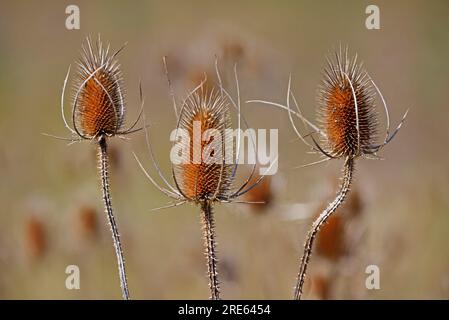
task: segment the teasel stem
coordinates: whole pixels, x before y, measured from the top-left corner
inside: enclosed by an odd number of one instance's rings
[[[125,262],[121,244],[119,231],[113,214],[113,210],[110,193],[109,186],[108,164],[109,162],[107,150],[106,136],[101,136],[98,141],[99,152],[98,153],[100,165],[100,172],[102,188],[103,198],[105,209],[107,216],[109,225],[111,229],[112,235],[117,261],[119,271],[120,283],[122,292],[122,296],[125,301],[130,299],[125,268]]]
[[[219,300],[220,298],[219,284],[217,274],[217,259],[215,250],[216,248],[214,222],[214,220],[211,202],[209,201],[204,201],[201,205],[201,219],[203,231],[204,246],[205,246],[208,270],[207,270],[209,278],[210,298],[212,300]]]
[[[345,160],[341,185],[336,197],[319,216],[314,222],[307,236],[304,246],[304,252],[300,263],[300,267],[295,288],[294,295],[294,300],[300,300],[303,292],[303,287],[306,276],[307,268],[312,252],[314,241],[321,227],[325,224],[327,220],[337,209],[344,201],[349,191],[354,171],[354,158],[348,156]]]

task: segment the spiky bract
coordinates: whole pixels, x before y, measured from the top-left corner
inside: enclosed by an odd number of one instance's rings
[[[118,52],[110,54],[108,45],[105,49],[99,38],[94,46],[88,37],[82,48],[81,58],[78,62],[78,70],[77,77],[74,84],[74,124],[79,134],[86,138],[92,138],[104,135],[111,136],[116,134],[120,129],[124,123],[125,103],[122,74],[120,70],[118,62],[115,57]]]
[[[369,77],[364,69],[362,64],[357,61],[357,54],[352,59],[348,59],[348,50],[341,49],[335,53],[334,59],[328,59],[319,93],[319,99],[318,120],[326,136],[323,142],[328,153],[334,157],[354,157],[369,153],[368,149],[375,143],[378,122],[374,104],[375,92]]]
[[[184,141],[187,152],[183,155],[184,159],[183,163],[175,166],[175,173],[179,184],[180,192],[189,199],[198,202],[206,200],[217,200],[226,198],[230,191],[232,171],[233,165],[226,163],[225,158],[225,146],[231,138],[225,131],[231,127],[228,101],[217,90],[201,89],[188,96],[186,100],[180,116],[178,128],[187,131],[188,139]]]

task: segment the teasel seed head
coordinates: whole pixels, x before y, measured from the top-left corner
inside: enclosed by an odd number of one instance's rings
[[[107,138],[117,135],[120,137],[143,129],[133,129],[138,122],[143,111],[143,100],[138,118],[130,128],[123,130],[125,108],[122,73],[116,57],[124,46],[114,53],[110,54],[109,45],[104,48],[99,36],[94,46],[89,36],[82,48],[81,59],[77,62],[78,68],[74,84],[72,108],[72,126],[70,126],[66,118],[64,108],[64,97],[71,67],[69,67],[65,78],[61,96],[61,114],[65,126],[72,134],[72,138],[65,138],[51,135],[47,135],[62,140],[70,141],[70,144],[84,140],[96,140],[99,160],[99,169],[104,205],[113,240],[116,255],[123,298],[129,300],[129,293],[126,276],[125,265],[120,237],[114,215],[110,195],[108,167],[109,161],[107,146]],[[140,87],[141,99],[143,93]]]
[[[344,51],[340,48],[333,59],[328,59],[324,74],[324,78],[319,91],[319,97],[318,120],[322,130],[326,135],[323,142],[328,153],[334,157],[349,157],[353,158],[369,152],[376,139],[378,122],[375,107],[375,92],[371,81],[362,64],[357,61],[357,54],[350,60],[347,47]]]
[[[231,123],[229,111],[229,104],[226,98],[220,94],[219,90],[209,89],[209,85],[201,88],[188,97],[184,106],[183,111],[180,115],[179,124],[178,128],[186,130],[189,138],[185,142],[190,144],[189,148],[190,154],[184,155],[189,158],[184,163],[175,166],[175,172],[180,192],[188,198],[197,202],[222,198],[226,198],[230,191],[232,180],[232,171],[233,165],[226,164],[224,160],[225,152],[225,145],[227,137],[225,130],[231,128]],[[204,142],[202,138],[207,131],[212,133]],[[195,134],[200,134],[201,141],[195,141]],[[219,135],[220,139],[216,139]],[[213,134],[215,131],[217,135]]]
[[[346,222],[343,216],[338,214],[330,216],[325,225],[324,224],[319,233],[317,239],[317,251],[320,255],[329,259],[330,260],[335,261],[344,255],[346,245],[344,235],[345,226]],[[320,215],[318,213],[317,217]]]
[[[120,50],[110,55],[109,44],[105,49],[99,37],[94,46],[89,36],[82,47],[81,59],[78,62],[78,70],[76,79],[74,83],[73,110],[73,119],[74,127],[78,134],[84,138],[89,139],[99,137],[103,135],[110,136],[117,134],[122,127],[124,122],[125,106],[125,94],[123,88],[123,79],[118,62],[115,58]]]
[[[186,96],[179,111],[171,83],[165,57],[163,59],[167,81],[177,121],[177,125],[175,134],[178,139],[177,144],[181,144],[181,149],[177,149],[181,159],[172,160],[172,175],[175,186],[171,185],[163,175],[155,159],[147,133],[146,138],[152,162],[159,176],[166,186],[160,186],[145,169],[138,157],[134,154],[136,160],[154,187],[178,202],[157,209],[169,208],[191,202],[201,207],[204,245],[206,255],[210,294],[211,299],[220,299],[220,291],[218,278],[213,206],[214,202],[229,203],[244,195],[260,183],[263,177],[259,178],[255,183],[249,184],[255,171],[255,164],[251,174],[241,186],[233,190],[233,184],[238,167],[238,162],[234,163],[234,134],[230,134],[231,125],[230,110],[230,104],[237,110],[238,120],[238,139],[240,141],[241,118],[247,127],[246,121],[241,114],[241,107],[240,92],[236,65],[234,70],[237,97],[236,102],[223,86],[217,60],[215,64],[218,82],[218,86],[211,86],[207,81],[207,77]],[[238,141],[235,154],[239,154],[240,142]],[[233,158],[229,159],[230,152]]]
[[[77,219],[78,229],[80,237],[85,238],[90,238],[92,239],[98,235],[99,230],[98,225],[98,221],[97,212],[94,207],[83,205],[78,210]]]
[[[244,195],[244,199],[250,203],[251,203],[251,208],[254,213],[265,213],[270,206],[271,206],[273,201],[275,197],[273,190],[273,182],[271,176],[267,176],[256,186],[249,191]],[[260,176],[254,176],[249,183],[255,183]]]
[[[150,182],[159,190],[178,202],[154,209],[155,210],[164,209],[181,205],[187,202],[191,202],[202,205],[206,203],[210,205],[214,202],[229,203],[233,202],[248,203],[248,201],[237,200],[260,184],[265,176],[260,176],[255,183],[253,178],[256,170],[256,164],[253,165],[251,173],[239,187],[234,184],[239,166],[235,158],[240,152],[240,138],[241,124],[249,126],[241,112],[241,104],[239,84],[236,65],[234,68],[234,73],[237,99],[234,99],[231,95],[223,86],[217,60],[215,64],[218,84],[209,81],[205,72],[202,80],[182,101],[182,105],[178,108],[167,67],[166,58],[163,57],[166,77],[177,123],[173,145],[172,152],[178,153],[176,161],[172,160],[172,176],[174,185],[170,184],[164,176],[156,160],[149,138],[149,133],[145,127],[147,147],[154,167],[165,186],[160,186],[144,167],[135,153],[135,159]],[[231,107],[237,111],[237,135],[231,127]],[[271,165],[277,163],[277,157]],[[237,141],[233,143],[236,135]]]
[[[354,172],[355,159],[362,156],[367,158],[378,159],[377,153],[391,141],[400,130],[408,114],[408,109],[394,131],[390,133],[390,119],[387,105],[380,90],[357,60],[357,56],[351,59],[348,58],[348,48],[342,50],[340,45],[340,50],[336,52],[334,60],[328,58],[328,64],[324,72],[324,79],[320,89],[318,115],[320,126],[317,126],[303,116],[297,100],[291,90],[291,75],[288,84],[286,106],[273,102],[261,100],[251,100],[247,102],[263,103],[287,110],[290,122],[296,134],[311,150],[325,157],[322,159],[302,166],[302,167],[320,164],[330,160],[344,158],[344,163],[341,183],[335,199],[328,204],[313,223],[308,233],[304,247],[304,253],[301,259],[294,294],[294,299],[301,299],[308,266],[315,240],[320,230],[345,200],[350,188]],[[377,94],[382,101],[386,116],[386,131],[384,141],[376,145],[378,126],[377,114],[375,108],[375,98]],[[293,114],[301,120],[308,132],[304,135],[300,133],[293,119]],[[318,133],[324,143],[324,147],[320,146],[314,136]],[[292,111],[290,104],[291,98],[296,107],[296,111]],[[313,143],[309,143],[307,139],[311,139]]]
[[[46,229],[43,222],[40,218],[33,214],[27,217],[25,223],[25,241],[26,249],[28,257],[32,259],[36,259],[41,258],[45,254],[47,247],[47,234]]]

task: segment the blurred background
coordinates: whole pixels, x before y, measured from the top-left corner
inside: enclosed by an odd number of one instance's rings
[[[40,133],[70,136],[62,121],[59,107],[63,81],[69,65],[75,66],[84,37],[98,34],[115,49],[127,44],[120,57],[127,93],[127,124],[132,123],[139,111],[138,83],[141,78],[146,101],[145,110],[150,126],[150,138],[163,172],[170,177],[169,134],[176,124],[163,70],[162,56],[166,54],[176,96],[180,99],[197,84],[204,72],[214,78],[214,56],[218,57],[226,87],[235,95],[232,68],[237,62],[242,100],[263,99],[284,103],[289,73],[293,78],[292,87],[306,115],[313,120],[316,108],[316,93],[327,54],[341,43],[349,46],[351,53],[357,53],[382,91],[390,108],[392,124],[398,123],[404,111],[411,108],[404,128],[381,153],[383,161],[359,160],[352,195],[322,232],[311,263],[306,292],[307,299],[449,299],[449,156],[448,147],[449,53],[449,4],[445,1],[228,1],[224,2],[148,1],[1,1],[0,6],[0,242],[0,299],[117,299],[121,297],[114,251],[102,205],[94,143],[85,141],[68,146],[66,142],[46,137]],[[280,171],[246,198],[268,201],[264,206],[231,204],[215,206],[222,295],[224,299],[291,299],[305,235],[313,217],[333,195],[338,184],[341,162],[300,169],[295,167],[318,159],[296,139],[285,112],[264,105],[244,104],[243,111],[250,125],[256,128],[279,128]],[[169,200],[148,182],[132,156],[134,150],[148,169],[152,171],[143,131],[129,136],[130,140],[111,139],[111,180],[113,201],[125,252],[130,290],[134,299],[205,299],[209,296],[198,208],[192,205],[154,211],[150,209],[169,204]],[[80,7],[80,30],[67,30],[65,9],[71,3]],[[380,7],[380,30],[367,30],[365,9],[371,3]],[[79,265],[81,275],[80,290],[66,290],[67,265]],[[368,290],[365,286],[368,265],[377,265],[380,270],[380,290]],[[66,96],[66,109],[69,114],[71,100]],[[241,178],[250,170],[243,166]]]

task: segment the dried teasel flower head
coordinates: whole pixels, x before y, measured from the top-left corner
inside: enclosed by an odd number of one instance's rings
[[[332,215],[322,227],[319,234],[317,238],[317,253],[330,260],[335,261],[339,258],[344,255],[346,247],[345,238],[345,225],[346,221],[342,215]]]
[[[318,120],[326,136],[323,140],[327,152],[334,157],[355,157],[364,154],[370,153],[370,148],[375,144],[378,122],[375,107],[375,89],[368,75],[361,64],[357,60],[357,54],[351,60],[348,56],[347,47],[343,52],[340,47],[333,60],[328,58],[323,80],[319,92],[319,99]]]
[[[24,225],[25,229],[25,245],[27,254],[31,259],[35,259],[40,258],[44,255],[47,248],[47,235],[44,224],[40,218],[36,215],[32,214],[27,217]]]
[[[178,129],[184,129],[188,134],[188,138],[183,143],[189,144],[185,149],[191,151],[182,156],[188,158],[181,164],[175,165],[175,174],[181,194],[196,202],[200,202],[206,200],[225,199],[229,193],[232,180],[232,173],[233,165],[225,163],[224,158],[226,139],[229,139],[226,129],[230,129],[231,125],[229,110],[229,103],[225,97],[221,95],[218,90],[204,88],[201,85],[200,89],[189,96],[185,103],[179,119]],[[207,134],[207,139],[195,140],[198,133]]]
[[[330,298],[330,295],[332,291],[333,278],[325,275],[317,274],[316,275],[312,275],[311,280],[311,285],[310,290],[312,294],[312,295],[321,300],[326,300]]]
[[[266,176],[261,176],[254,182],[254,175],[257,164],[253,165],[251,173],[244,183],[239,186],[234,185],[238,165],[233,157],[239,153],[239,146],[240,136],[236,136],[237,146],[233,144],[234,135],[226,131],[232,127],[230,109],[236,109],[238,119],[238,132],[240,132],[241,118],[246,125],[246,121],[240,112],[240,92],[236,68],[234,69],[237,97],[236,101],[222,85],[220,73],[216,61],[216,69],[218,84],[207,79],[206,73],[202,81],[182,100],[182,106],[178,108],[167,69],[166,74],[177,122],[174,144],[183,132],[187,136],[181,138],[182,143],[178,143],[182,150],[188,150],[188,152],[182,152],[181,161],[177,163],[172,162],[172,174],[174,185],[170,184],[160,171],[159,166],[155,160],[147,131],[147,144],[153,164],[166,187],[161,186],[151,177],[135,154],[136,161],[152,184],[162,192],[179,202],[166,207],[176,206],[188,202],[202,203],[221,202],[239,202],[250,203],[246,201],[234,201],[239,197],[252,190],[263,181]],[[231,153],[232,161],[228,161],[228,154]],[[271,165],[276,164],[276,159]]]
[[[304,117],[297,101],[291,90],[291,76],[288,83],[286,106],[276,103],[259,100],[249,101],[268,104],[287,110],[290,122],[297,136],[313,151],[325,158],[304,166],[322,163],[334,159],[344,159],[344,163],[340,187],[333,201],[329,203],[315,220],[308,233],[304,247],[304,253],[301,259],[294,294],[294,299],[300,299],[302,295],[307,269],[312,252],[314,243],[320,230],[345,200],[350,188],[353,177],[355,160],[359,157],[377,158],[377,152],[390,142],[401,128],[409,111],[405,113],[401,121],[394,131],[390,134],[389,110],[383,97],[377,86],[364,70],[361,64],[357,63],[357,56],[349,60],[347,48],[342,50],[341,45],[333,60],[329,59],[324,74],[324,80],[321,86],[319,98],[320,105],[318,113],[319,126],[315,125]],[[381,144],[376,144],[378,125],[374,102],[377,92],[384,106],[386,117],[386,131],[384,140]],[[307,130],[307,134],[301,134],[293,120],[292,114],[300,119]],[[320,145],[315,138],[314,134],[319,134],[324,146]],[[292,99],[296,107],[296,111],[292,111],[290,107],[290,99]],[[306,139],[312,139],[311,143]]]
[[[390,116],[386,102],[380,90],[358,60],[356,54],[353,58],[349,57],[347,48],[343,49],[341,47],[334,53],[333,58],[328,58],[323,81],[319,88],[318,103],[318,126],[304,117],[297,100],[291,89],[291,76],[288,83],[286,105],[262,100],[251,100],[247,102],[268,104],[288,111],[290,122],[297,136],[313,151],[325,157],[323,159],[304,166],[308,166],[339,158],[352,159],[362,156],[362,157],[378,159],[377,153],[392,140],[401,128],[408,114],[408,109],[394,131],[390,133]],[[379,124],[375,103],[376,95],[381,99],[385,111],[386,125],[385,138],[381,143],[377,143]],[[302,134],[293,120],[293,116],[299,118],[308,133]],[[323,147],[318,142],[314,135],[319,135]],[[296,110],[292,110],[290,102],[294,103]]]
[[[240,127],[241,119],[246,123],[240,112],[240,94],[236,66],[234,70],[237,96],[236,102],[222,84],[217,62],[216,67],[218,86],[206,84],[207,78],[191,91],[183,101],[179,110],[174,96],[164,57],[164,64],[171,97],[177,121],[176,129],[172,132],[171,139],[174,143],[171,151],[172,175],[174,182],[174,187],[169,183],[160,170],[155,160],[147,133],[147,144],[153,164],[165,186],[160,186],[146,170],[136,155],[134,155],[139,165],[152,184],[162,192],[174,199],[176,203],[157,209],[173,207],[189,202],[199,205],[201,209],[201,219],[209,282],[210,295],[211,299],[220,299],[220,291],[218,278],[215,233],[215,225],[212,207],[215,202],[220,202],[224,203],[235,202],[237,198],[245,194],[262,181],[263,176],[254,183],[250,184],[256,165],[255,163],[251,174],[240,187],[233,186],[239,162],[234,159],[234,149],[239,156],[240,140]],[[237,147],[234,148],[233,139],[234,134],[230,134],[231,123],[230,112],[231,106],[237,110],[238,126]],[[231,162],[227,156],[231,150]]]
[[[94,45],[89,37],[86,42],[82,47],[81,59],[78,63],[78,70],[76,79],[74,85],[74,112],[73,116],[75,130],[79,131],[81,136],[89,139],[103,135],[112,136],[119,132],[124,122],[125,108],[125,99],[123,87],[123,79],[118,62],[115,58],[118,52],[110,54],[108,45],[105,49],[99,37],[95,45]]]
[[[327,58],[327,65],[324,71],[324,78],[319,90],[318,127],[303,118],[293,94],[289,93],[288,100],[292,96],[298,111],[297,115],[303,120],[305,124],[319,134],[324,147],[320,146],[311,134],[313,145],[308,144],[312,149],[326,157],[323,161],[338,158],[353,159],[360,156],[368,158],[377,158],[377,152],[390,142],[401,128],[408,112],[406,111],[401,121],[394,131],[390,134],[390,120],[388,108],[380,90],[365,70],[362,63],[358,62],[356,54],[352,59],[348,55],[348,48],[342,49],[340,45],[339,50],[334,53],[334,58]],[[386,132],[384,141],[380,145],[376,143],[378,136],[379,123],[375,103],[376,93],[381,98],[386,116]]]
[[[90,206],[83,205],[78,209],[77,218],[78,230],[81,237],[93,238],[98,235],[98,221],[97,212],[95,208]]]
[[[104,47],[98,35],[98,40],[94,44],[89,36],[82,47],[81,58],[77,64],[77,72],[74,82],[71,123],[71,127],[66,120],[64,109],[64,96],[70,72],[70,66],[65,78],[61,98],[61,113],[65,125],[72,135],[70,139],[49,135],[56,138],[68,141],[72,143],[84,140],[95,140],[97,145],[101,185],[105,210],[112,234],[119,272],[123,299],[129,299],[129,292],[127,283],[124,258],[117,225],[114,217],[109,188],[109,176],[108,172],[109,162],[107,143],[107,138],[115,136],[121,137],[127,134],[142,130],[134,128],[139,122],[143,109],[143,99],[139,116],[129,129],[123,129],[125,114],[125,98],[122,74],[116,57],[124,47],[111,54],[109,45]],[[140,87],[140,95],[142,99],[142,91]]]
[[[124,46],[111,54],[110,45],[104,46],[99,36],[95,43],[88,36],[82,46],[81,57],[77,63],[77,72],[73,82],[71,120],[71,126],[67,120],[64,109],[64,98],[67,84],[70,73],[70,66],[65,77],[61,98],[61,113],[65,126],[72,133],[72,138],[63,138],[49,134],[45,135],[73,143],[83,140],[102,139],[116,135],[121,136],[142,130],[144,128],[134,129],[141,117],[143,110],[143,101],[138,118],[129,129],[123,129],[125,117],[125,93],[122,74],[117,58]]]
[[[265,213],[267,209],[271,206],[273,201],[275,197],[273,190],[274,189],[273,184],[272,178],[273,177],[269,176],[264,178],[259,184],[246,193],[244,199],[249,202],[252,203],[251,207],[254,213]],[[251,179],[250,183],[254,182],[259,178],[256,176]]]

